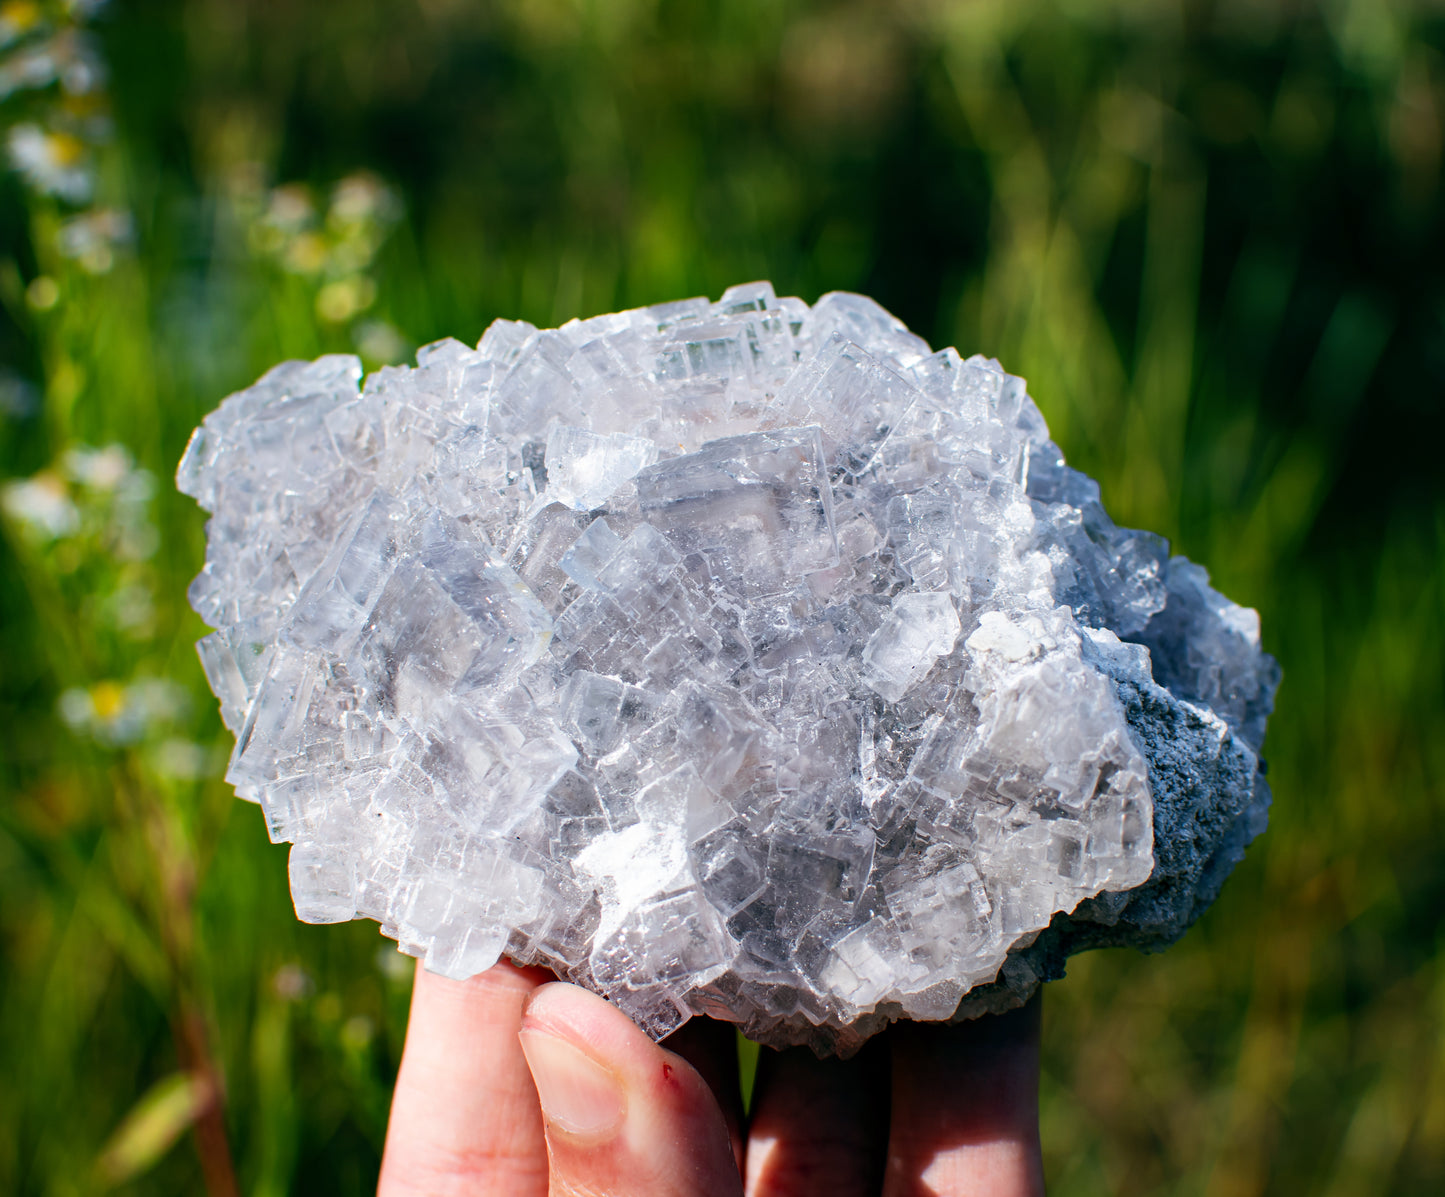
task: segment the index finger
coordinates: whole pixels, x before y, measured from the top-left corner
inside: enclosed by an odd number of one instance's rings
[[[902,1022],[890,1030],[893,1075],[890,1137],[883,1197],[1042,1197],[1044,1190],[1038,1119],[1040,1000],[1036,996],[1025,1008],[1000,1015],[988,1015],[954,1026]]]
[[[393,1100],[377,1197],[447,1197],[452,1194],[501,1193],[523,1197],[545,1197],[548,1185],[548,1165],[539,1099],[518,1040],[523,1003],[532,991],[553,978],[540,969],[520,969],[504,960],[485,973],[458,983],[417,968],[405,1047]]]

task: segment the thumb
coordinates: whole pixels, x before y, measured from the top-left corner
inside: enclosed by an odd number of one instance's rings
[[[722,1111],[706,1083],[684,1059],[656,1045],[623,1014],[600,997],[572,985],[554,983],[535,990],[523,1010],[520,1039],[542,1106],[550,1166],[549,1197],[740,1197],[742,1188]]]

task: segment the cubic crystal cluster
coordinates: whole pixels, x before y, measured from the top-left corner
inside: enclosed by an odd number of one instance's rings
[[[760,1041],[848,1053],[891,1020],[963,1017],[1021,1002],[1076,949],[1110,942],[1162,947],[1196,917],[1263,822],[1269,797],[1257,756],[1279,673],[1260,649],[1257,614],[1230,603],[1158,536],[1113,525],[1091,480],[1066,466],[1023,382],[987,359],[936,352],[870,299],[835,292],[811,307],[758,282],[701,298],[571,322],[555,330],[498,320],[475,349],[447,339],[366,378],[351,356],[282,364],[205,418],[179,466],[178,485],[210,512],[207,559],[189,597],[213,628],[198,650],[236,744],[227,779],[263,808],[272,839],[292,842],[289,873],[298,916],[316,923],[370,917],[431,970],[464,979],[507,955],[598,990],[659,1037],[696,1012],[731,1020]]]

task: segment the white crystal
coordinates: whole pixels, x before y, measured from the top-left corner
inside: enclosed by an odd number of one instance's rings
[[[869,638],[863,650],[863,682],[891,702],[897,702],[914,682],[927,673],[938,659],[952,652],[962,628],[952,599],[947,592],[903,593],[893,601],[889,617]]]
[[[587,429],[558,424],[553,426],[546,439],[547,499],[583,511],[599,506],[640,470],[657,460],[660,451],[652,441],[619,433],[603,436]]]
[[[178,485],[211,513],[206,564],[189,593],[213,631],[197,647],[237,743],[227,777],[264,810],[272,838],[293,841],[289,874],[299,917],[320,923],[369,916],[434,971],[466,978],[506,954],[602,991],[658,1036],[696,1012],[734,1020],[759,1039],[848,1052],[893,1017],[947,1018],[1018,1001],[1076,947],[1115,941],[1159,946],[1188,926],[1262,822],[1269,798],[1256,758],[1279,673],[1260,648],[1257,616],[1222,597],[1160,538],[1113,525],[1091,481],[1066,466],[1025,386],[991,361],[930,348],[869,298],[832,293],[810,307],[754,282],[723,294],[572,322],[554,331],[498,320],[475,349],[447,339],[364,380],[353,357],[281,365],[205,418],[178,469]]]

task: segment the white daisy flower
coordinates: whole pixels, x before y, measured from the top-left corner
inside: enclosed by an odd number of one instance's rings
[[[94,179],[88,161],[89,155],[86,145],[71,133],[46,131],[32,122],[15,126],[10,132],[7,145],[12,164],[35,190],[75,203],[83,203],[91,196]]]

